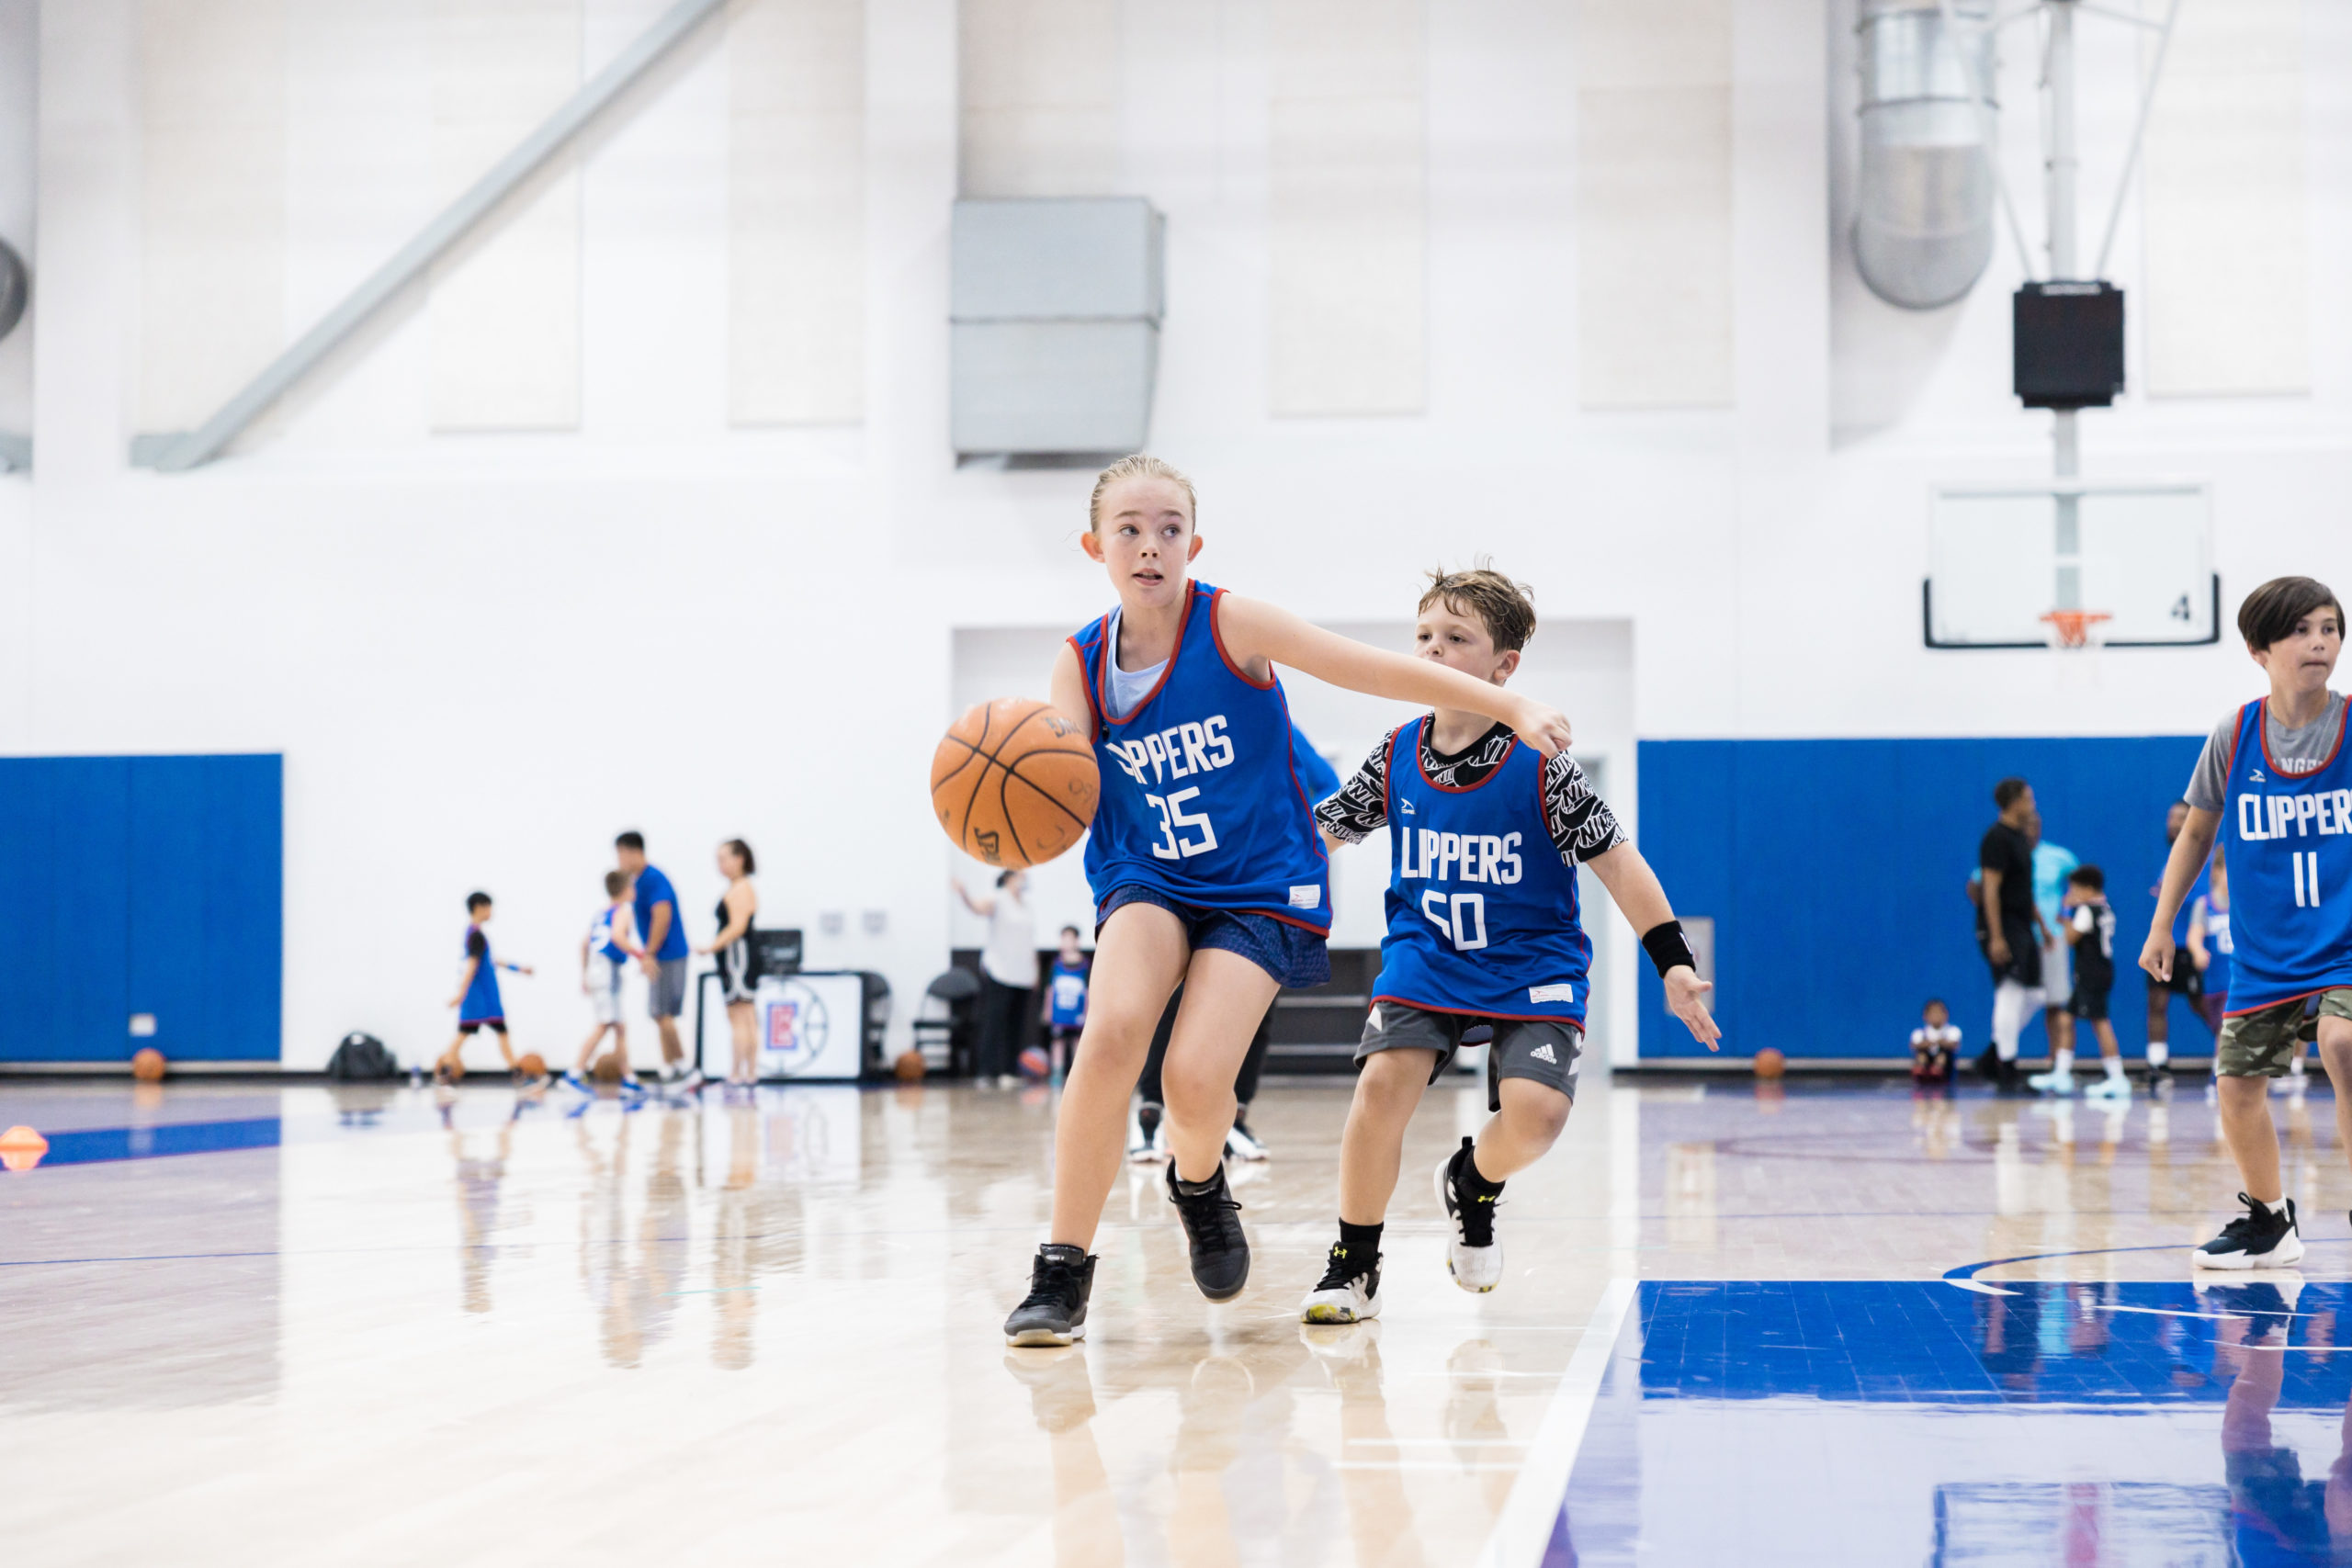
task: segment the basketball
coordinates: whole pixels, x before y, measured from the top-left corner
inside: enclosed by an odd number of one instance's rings
[[[516,1064],[517,1070],[527,1077],[535,1078],[547,1077],[547,1066],[543,1056],[537,1053],[530,1053],[523,1055]]]
[[[1050,1066],[1050,1057],[1044,1048],[1033,1045],[1022,1051],[1017,1061],[1023,1077],[1033,1080],[1042,1080],[1047,1076]]]
[[[1785,1058],[1782,1052],[1776,1048],[1767,1047],[1757,1053],[1753,1060],[1754,1071],[1758,1077],[1777,1078],[1782,1076],[1785,1070]]]
[[[924,1058],[919,1051],[910,1050],[898,1056],[893,1065],[894,1077],[901,1083],[913,1083],[922,1081],[926,1075],[927,1067]]]
[[[1095,811],[1101,782],[1090,739],[1083,730],[1039,701],[1004,697],[974,706],[951,728],[935,750],[930,777],[933,813],[949,837],[967,853],[990,865],[1022,869],[1049,861],[1069,850],[1087,831]]]
[[[132,1077],[141,1081],[151,1082],[161,1080],[165,1075],[166,1061],[162,1053],[152,1047],[144,1047],[136,1052],[131,1059]]]
[[[623,1065],[619,1053],[608,1051],[598,1056],[592,1067],[592,1075],[594,1080],[601,1084],[617,1084],[623,1077]]]

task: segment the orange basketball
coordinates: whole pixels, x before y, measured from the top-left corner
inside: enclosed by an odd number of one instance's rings
[[[139,1080],[151,1082],[162,1079],[165,1074],[166,1061],[163,1054],[151,1046],[137,1051],[131,1059],[131,1068],[134,1077]]]
[[[618,1052],[607,1051],[596,1058],[592,1069],[592,1075],[595,1081],[602,1084],[617,1084],[622,1080],[624,1065]]]
[[[1753,1059],[1753,1069],[1759,1077],[1777,1078],[1782,1076],[1785,1070],[1785,1058],[1782,1052],[1776,1048],[1767,1047],[1757,1053]]]
[[[910,1050],[898,1056],[893,1065],[894,1075],[900,1083],[914,1083],[923,1080],[927,1069],[925,1060],[919,1051]]]
[[[547,1076],[547,1066],[543,1057],[538,1053],[528,1053],[520,1057],[516,1064],[517,1069],[526,1077],[536,1078]]]
[[[1052,860],[1072,847],[1089,828],[1098,801],[1100,775],[1087,732],[1039,701],[1004,697],[975,706],[950,728],[934,753],[930,784],[934,812],[946,833],[966,853],[994,866],[1021,869]]]

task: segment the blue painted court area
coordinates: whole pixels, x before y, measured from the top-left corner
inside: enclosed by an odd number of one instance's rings
[[[145,1125],[62,1131],[49,1135],[49,1148],[40,1163],[44,1168],[279,1146],[282,1140],[282,1119],[274,1116],[220,1121],[165,1122]]]
[[[2352,1284],[2261,1280],[2010,1284],[1985,1295],[1941,1282],[1645,1282],[1621,1333],[1578,1453],[1546,1564],[1844,1563],[2253,1565],[2352,1562]]]

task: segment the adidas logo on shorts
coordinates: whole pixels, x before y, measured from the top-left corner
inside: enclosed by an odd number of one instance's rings
[[[1532,1059],[1557,1065],[1557,1058],[1551,1045],[1548,1043],[1537,1045],[1531,1054]]]

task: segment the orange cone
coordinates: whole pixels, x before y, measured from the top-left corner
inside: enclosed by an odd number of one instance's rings
[[[17,1125],[0,1134],[0,1166],[10,1171],[29,1170],[38,1165],[49,1149],[49,1142],[30,1126]]]

